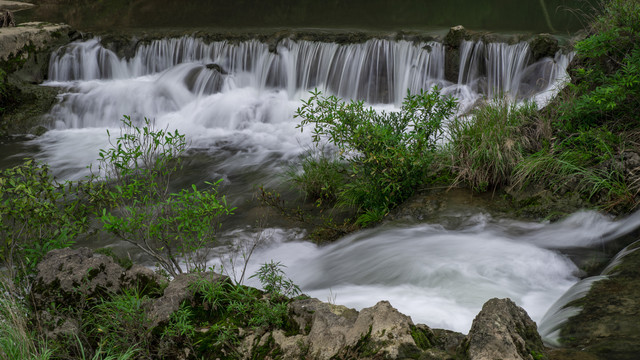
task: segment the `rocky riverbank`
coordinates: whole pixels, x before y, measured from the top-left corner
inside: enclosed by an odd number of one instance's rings
[[[6,141],[8,135],[27,134],[39,135],[44,130],[42,122],[42,115],[50,110],[55,102],[55,98],[58,92],[54,88],[38,86],[47,78],[49,56],[53,50],[77,38],[80,35],[65,24],[52,24],[37,22],[17,23],[14,27],[0,27],[0,141]],[[31,4],[9,1],[0,1],[0,9],[18,11],[30,8]]]
[[[468,335],[440,329],[432,329],[425,325],[412,323],[411,318],[398,312],[388,301],[382,301],[374,306],[360,311],[306,297],[302,296],[287,302],[287,321],[283,327],[254,328],[246,325],[237,329],[237,341],[225,358],[340,359],[470,359],[474,360],[503,358],[508,359],[545,359],[547,352],[538,334],[536,325],[522,309],[508,299],[493,299],[488,301],[474,321]],[[190,285],[202,277],[212,282],[229,282],[225,276],[210,274],[197,274],[181,275],[169,282],[148,269],[135,265],[126,270],[110,257],[81,248],[76,250],[66,249],[51,251],[39,265],[32,296],[36,310],[36,323],[41,324],[48,337],[63,342],[74,337],[85,338],[90,330],[82,326],[96,309],[95,305],[117,295],[137,290],[143,302],[141,318],[150,343],[165,350],[165,354],[182,354],[182,358],[187,358],[191,350],[183,343],[169,343],[161,336],[176,312],[187,306],[194,313],[206,312],[211,304],[202,300],[204,295]],[[213,323],[199,323],[195,329],[198,336],[214,341],[220,337]],[[197,358],[217,358],[223,355],[196,348]],[[217,319],[218,322],[233,323],[234,319]]]

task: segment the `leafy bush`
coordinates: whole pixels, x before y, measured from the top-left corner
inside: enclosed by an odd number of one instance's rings
[[[123,132],[110,149],[100,151],[99,170],[105,174],[105,180],[112,185],[105,190],[108,197],[116,207],[113,211],[102,210],[101,218],[105,230],[134,245],[151,257],[172,276],[185,271],[202,271],[206,268],[207,251],[215,241],[215,235],[220,225],[219,220],[222,216],[231,214],[233,210],[227,206],[225,197],[217,195],[217,187],[221,181],[214,183],[205,182],[210,187],[205,190],[198,190],[196,186],[173,193],[168,192],[171,177],[181,164],[181,156],[187,147],[183,136],[176,131],[172,133],[154,128],[150,120],[146,119],[143,127],[136,127],[126,115],[123,121]]]
[[[45,254],[51,250],[71,246],[74,242],[75,236],[86,229],[87,221],[85,210],[77,200],[73,198],[73,187],[72,183],[60,184],[50,175],[48,167],[28,159],[21,165],[0,171],[0,239],[0,261],[11,273],[11,277],[19,276],[29,276],[34,274],[36,265]]]
[[[510,103],[506,100],[499,100],[474,109],[469,117],[453,119],[449,124],[450,141],[447,148],[452,160],[452,172],[457,175],[455,182],[464,181],[476,190],[481,191],[509,184],[512,172],[516,165],[523,159],[525,150],[531,147],[531,139],[524,134],[525,125],[535,113],[536,109],[535,104],[531,103],[520,106]]]
[[[299,126],[313,125],[313,140],[318,145],[325,139],[338,148],[341,160],[347,163],[350,171],[350,179],[338,191],[337,196],[339,203],[356,207],[364,213],[356,220],[363,225],[380,220],[388,210],[396,206],[412,194],[417,186],[423,181],[429,167],[438,143],[442,136],[442,122],[454,113],[457,104],[453,98],[441,96],[437,88],[429,92],[422,92],[416,95],[408,94],[404,101],[400,111],[378,113],[373,108],[365,108],[363,101],[352,101],[347,103],[333,96],[325,97],[318,91],[312,92],[310,98],[296,111],[296,116],[302,119]]]

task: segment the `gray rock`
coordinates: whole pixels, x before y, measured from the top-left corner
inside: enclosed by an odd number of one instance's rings
[[[499,299],[495,298],[486,302],[481,311],[474,320],[466,341],[462,348],[468,347],[468,356],[470,360],[492,360],[501,359],[518,360],[522,359],[531,360],[544,355],[546,351],[537,330],[537,326],[523,309],[509,299]]]
[[[180,274],[173,279],[164,291],[164,295],[157,299],[150,304],[147,314],[151,322],[151,329],[169,321],[171,314],[178,310],[181,304],[185,301],[193,298],[194,294],[191,288],[191,284],[200,277],[209,277],[212,282],[228,280],[228,277],[213,273],[207,273],[201,274],[190,273],[186,274]]]
[[[162,283],[166,283],[166,280],[149,268],[136,264],[134,264],[130,269],[125,272],[121,278],[121,286],[125,288],[135,288],[139,293],[144,294],[152,293],[156,290],[160,288]]]
[[[294,338],[297,348],[293,347],[291,341],[283,342],[280,337],[273,336],[281,350],[292,349],[296,351],[301,348],[305,349],[308,357],[315,359],[346,358],[360,357],[364,353],[371,353],[390,358],[398,358],[402,348],[406,346],[415,347],[415,342],[411,335],[411,327],[413,323],[409,317],[400,313],[386,301],[382,301],[370,308],[366,308],[359,312],[343,306],[324,303],[316,299],[295,301],[289,305],[290,311],[294,319],[307,336]],[[296,355],[292,353],[287,355]]]
[[[558,41],[555,37],[550,34],[545,33],[534,36],[529,42],[530,47],[534,62],[546,57],[554,57],[557,51],[560,49]]]
[[[72,249],[71,248],[51,250],[37,266],[37,273],[32,292],[35,307],[39,309],[44,309],[51,305],[76,308],[86,306],[88,302],[96,301],[107,295],[121,293],[124,289],[135,288],[142,294],[152,293],[158,290],[163,279],[150,269],[136,264],[127,271],[108,256],[94,253],[87,248]]]
[[[53,303],[58,306],[73,307],[89,299],[98,299],[108,293],[117,293],[121,288],[121,279],[124,274],[124,269],[109,257],[99,254],[95,254],[87,248],[72,249],[71,248],[51,250],[37,266],[37,273],[32,294],[36,308],[43,309]]]
[[[3,10],[1,11],[0,12],[0,27],[16,27],[15,18],[12,12],[7,10]]]
[[[457,26],[451,27],[444,40],[445,45],[449,46],[453,48],[458,48],[462,42],[464,40],[468,39],[470,36],[468,32],[461,24]]]

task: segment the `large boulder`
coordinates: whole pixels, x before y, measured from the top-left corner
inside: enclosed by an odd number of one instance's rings
[[[400,313],[386,301],[381,301],[374,306],[357,311],[344,306],[325,303],[315,299],[293,301],[289,306],[292,317],[303,333],[287,337],[281,330],[263,335],[256,346],[262,346],[270,342],[284,354],[284,358],[335,359],[373,358],[378,359],[422,358],[433,359],[448,359],[452,357],[441,349],[435,347],[436,340],[432,331],[424,325],[415,326],[410,317]]]
[[[536,324],[531,320],[526,311],[509,299],[500,299],[494,298],[485,303],[481,311],[474,320],[466,341],[462,346],[463,350],[470,360],[494,360],[498,359],[521,360],[536,360],[545,357],[546,351],[538,332]]]
[[[37,267],[37,273],[32,292],[33,303],[37,309],[46,309],[52,304],[64,307],[72,307],[85,306],[87,302],[104,297],[106,295],[119,293],[126,288],[136,288],[142,292],[150,292],[160,287],[162,278],[149,269],[138,265],[127,270],[118,264],[109,256],[94,253],[89,249],[84,247],[76,249],[67,248],[53,250],[46,255]]]

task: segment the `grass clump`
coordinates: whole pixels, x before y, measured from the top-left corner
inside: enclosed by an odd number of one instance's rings
[[[198,319],[198,326],[206,327],[207,331],[195,333],[194,337],[197,352],[201,354],[223,354],[225,358],[239,358],[237,348],[240,344],[242,329],[251,329],[260,333],[276,329],[283,329],[289,332],[294,325],[290,324],[287,306],[291,298],[300,294],[300,289],[290,279],[286,278],[282,269],[283,265],[274,261],[263,264],[253,277],[257,277],[261,283],[264,291],[223,280],[204,277],[199,278],[191,287],[196,294],[199,304],[194,311],[194,319]]]
[[[14,359],[19,360],[23,359],[44,360],[51,359],[53,355],[53,351],[47,347],[46,343],[39,340],[29,327],[27,316],[28,310],[16,297],[11,295],[14,291],[10,288],[11,280],[3,279],[0,284],[0,359],[7,360]]]
[[[519,106],[502,99],[474,109],[469,117],[453,119],[449,125],[450,140],[447,151],[450,155],[452,172],[456,175],[454,183],[463,182],[478,191],[485,191],[491,188],[507,185],[511,182],[511,175],[513,170],[523,159],[528,149],[532,147],[533,139],[526,135],[526,126],[536,114],[536,104],[530,103]]]
[[[302,157],[301,172],[293,169],[287,174],[289,179],[299,188],[304,192],[307,198],[315,202],[319,205],[328,204],[334,204],[337,200],[337,195],[347,182],[347,169],[345,164],[338,157],[326,154],[322,151],[317,152],[309,151]]]
[[[149,329],[150,320],[146,316],[144,306],[148,299],[132,289],[109,299],[103,299],[101,303],[89,310],[86,315],[83,324],[94,348],[103,349],[106,345],[109,350],[118,353],[127,353],[133,343],[140,352],[138,356],[142,358],[148,358],[152,352],[151,345],[151,335]]]

